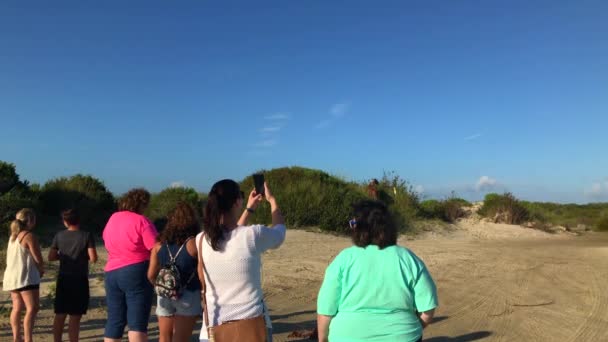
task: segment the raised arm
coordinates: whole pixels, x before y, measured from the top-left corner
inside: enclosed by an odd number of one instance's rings
[[[256,194],[255,189],[250,192],[250,193],[248,198],[246,210],[243,212],[238,222],[239,227],[240,226],[244,226],[248,224],[248,221],[251,214],[250,210],[255,211],[261,201],[263,196],[260,194]]]
[[[272,224],[273,226],[280,225],[284,225],[285,223],[284,218],[278,206],[276,199],[268,187],[267,183],[265,182],[264,184],[266,196],[266,198],[269,203],[271,207]]]

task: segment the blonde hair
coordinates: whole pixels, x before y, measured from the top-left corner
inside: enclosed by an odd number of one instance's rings
[[[20,232],[27,229],[27,224],[23,221],[19,219],[16,219],[11,222],[10,227],[11,237],[10,235],[10,240],[13,241],[15,240]]]
[[[36,219],[36,215],[33,209],[29,208],[24,208],[20,210],[20,211],[16,213],[16,219],[22,221],[27,224],[29,224],[35,220]]]

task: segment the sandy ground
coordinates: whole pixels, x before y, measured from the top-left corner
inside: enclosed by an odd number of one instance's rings
[[[440,305],[435,323],[425,330],[425,341],[608,341],[608,234],[589,233],[578,237],[565,234],[554,235],[515,226],[465,221],[446,231],[427,233],[414,239],[402,237],[399,243],[414,251],[425,261],[438,286]],[[316,297],[326,266],[340,250],[351,245],[348,238],[298,230],[289,230],[285,244],[279,249],[264,255],[263,283],[274,326],[274,341],[301,340],[287,337],[291,332],[314,327]],[[105,316],[102,273],[97,265],[91,277],[92,297],[90,313],[83,319],[81,341],[102,341]],[[43,308],[36,326],[36,340],[51,341],[52,315],[52,302],[43,299]],[[0,318],[0,341],[9,340],[11,335],[7,316]],[[158,335],[154,314],[150,326],[152,340],[156,340]],[[51,282],[46,276],[41,295],[48,295]],[[0,295],[0,305],[11,305],[7,293]]]

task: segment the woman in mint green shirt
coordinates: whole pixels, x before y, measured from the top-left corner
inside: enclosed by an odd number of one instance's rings
[[[397,230],[393,220],[385,205],[376,201],[364,201],[354,206],[355,218],[350,221],[354,246],[344,249],[327,268],[324,280],[319,293],[317,306],[319,342],[396,341],[421,341],[423,328],[430,323],[438,303],[435,285],[425,265],[414,253],[403,247],[397,246]]]

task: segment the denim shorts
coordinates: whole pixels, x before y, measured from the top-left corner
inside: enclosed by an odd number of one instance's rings
[[[130,265],[114,270],[105,273],[105,282],[107,313],[107,318],[104,335],[106,338],[118,339],[122,338],[124,331],[126,325],[130,331],[141,332],[147,332],[148,323],[153,297],[153,288],[147,278],[147,272],[149,261],[139,263]]]
[[[185,290],[182,295],[178,300],[174,300],[158,296],[157,299],[156,315],[160,317],[167,317],[176,315],[183,316],[198,316],[202,315],[201,300],[201,295],[200,290],[188,291],[190,290]]]

